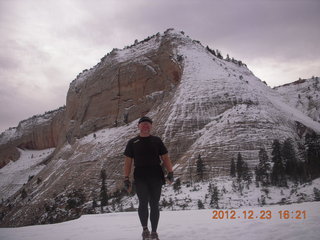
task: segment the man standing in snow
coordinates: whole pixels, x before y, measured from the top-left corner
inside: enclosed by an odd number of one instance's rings
[[[125,187],[129,192],[131,189],[131,183],[129,179],[129,176],[131,172],[132,163],[134,162],[134,181],[139,202],[138,213],[143,230],[142,234],[143,240],[148,239],[159,240],[157,232],[157,228],[160,214],[159,209],[159,204],[162,186],[165,182],[164,174],[161,165],[161,159],[168,172],[167,179],[171,185],[173,181],[173,175],[172,164],[165,146],[160,138],[152,135],[150,133],[152,126],[152,120],[148,117],[145,116],[140,119],[138,123],[138,127],[140,132],[138,136],[128,141],[124,154],[125,155],[124,174],[125,179],[124,181]],[[148,229],[148,218],[149,214],[148,207],[148,203],[150,207],[151,235]]]

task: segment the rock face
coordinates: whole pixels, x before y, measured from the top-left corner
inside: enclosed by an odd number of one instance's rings
[[[180,81],[182,73],[182,69],[178,61],[174,57],[172,42],[168,35],[163,36],[157,35],[152,38],[138,44],[131,48],[120,51],[114,50],[109,54],[103,58],[99,64],[93,68],[80,74],[75,81],[72,82],[67,96],[66,113],[67,139],[71,142],[73,137],[80,137],[104,127],[110,127],[119,126],[132,121],[146,114],[155,106],[159,105],[164,98]]]
[[[52,143],[57,148],[41,172],[27,183],[24,188],[28,197],[21,200],[22,191],[18,192],[8,200],[10,208],[6,205],[1,226],[18,226],[31,224],[56,222],[77,217],[82,213],[90,212],[88,206],[99,197],[101,186],[100,174],[103,168],[106,172],[107,184],[110,195],[122,185],[123,151],[128,140],[137,135],[137,119],[143,115],[149,115],[154,121],[153,134],[161,137],[167,146],[175,168],[175,175],[185,181],[195,176],[196,160],[200,154],[206,166],[206,178],[228,174],[231,160],[240,152],[250,168],[257,164],[259,148],[264,147],[269,153],[273,139],[283,140],[290,137],[299,145],[307,132],[320,132],[320,124],[292,106],[288,105],[280,94],[263,83],[242,63],[234,60],[224,60],[214,55],[212,50],[203,47],[198,41],[194,41],[180,32],[169,30],[162,34],[158,34],[123,50],[114,50],[91,69],[83,72],[71,83],[67,98],[66,108],[60,113],[60,135],[45,141],[48,146]],[[35,139],[22,141],[13,146],[40,147]],[[68,205],[71,198],[78,204],[73,209]]]
[[[64,120],[65,108],[62,107],[56,110],[48,112],[43,115],[38,115],[22,121],[19,124],[16,128],[12,128],[2,133],[0,137],[0,151],[1,167],[5,166],[8,162],[17,160],[20,154],[16,148],[29,149],[44,149],[56,147],[58,144],[61,133],[65,131]]]

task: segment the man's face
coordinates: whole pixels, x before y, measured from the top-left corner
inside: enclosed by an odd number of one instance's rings
[[[149,134],[151,130],[152,126],[153,125],[149,122],[146,121],[144,122],[139,123],[138,127],[141,133],[145,134]]]

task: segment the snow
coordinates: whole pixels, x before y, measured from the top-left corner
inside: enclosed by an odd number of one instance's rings
[[[248,240],[255,239],[266,240],[275,239],[298,240],[304,239],[313,240],[319,239],[320,231],[320,202],[305,203],[288,205],[279,205],[263,207],[247,207],[234,210],[236,214],[236,219],[212,219],[214,209],[181,211],[162,211],[160,214],[160,220],[158,230],[159,238],[165,240],[175,240],[179,239],[188,240],[207,240],[211,239],[238,240]],[[141,229],[138,218],[137,212],[125,212],[121,213],[116,213],[92,215],[85,215],[75,220],[57,224],[32,226],[15,228],[0,228],[0,239],[5,240],[55,240],[59,239],[72,240],[85,240],[89,239],[102,240],[118,240],[141,239]],[[289,209],[291,216],[295,216],[296,211],[306,211],[306,219],[301,215],[301,219],[280,219],[280,215],[279,211],[284,211]],[[260,216],[261,211],[270,211],[272,215],[272,219],[260,219],[255,217]],[[245,219],[243,211],[254,211],[254,219]]]
[[[273,95],[268,95],[269,100],[273,103],[275,107],[282,111],[282,112],[287,114],[288,117],[291,117],[291,119],[302,123],[308,127],[309,127],[313,129],[317,132],[320,133],[320,123],[312,120],[312,119],[297,109],[283,102],[283,99],[279,99],[281,98],[278,96]]]
[[[38,150],[26,150],[18,149],[20,153],[20,157],[17,161],[8,163],[7,165],[0,169],[0,197],[5,200],[18,191],[24,184],[28,182],[29,177],[37,175],[46,165],[40,163],[43,161],[54,151],[54,148],[48,148],[50,149]]]
[[[320,122],[320,115],[319,108],[320,98],[320,94],[319,77],[313,77],[313,78],[288,84],[275,88],[275,90],[281,94],[284,98],[287,103],[293,107],[298,109],[306,114],[316,121]]]
[[[210,209],[211,193],[209,191],[209,184],[217,187],[219,194],[218,207],[225,209],[239,208],[245,206],[262,206],[262,200],[263,198],[266,205],[270,205],[307,202],[315,201],[314,188],[320,189],[320,178],[316,179],[309,183],[298,185],[288,181],[288,187],[282,187],[282,188],[271,186],[267,187],[257,186],[254,182],[248,185],[243,182],[240,185],[234,178],[228,177],[217,177],[212,179],[208,182],[197,182],[190,185],[190,183],[182,183],[180,190],[176,191],[175,192],[172,185],[165,185],[163,188],[160,200],[160,207],[164,210],[194,210],[198,209],[198,202],[200,199],[206,209]],[[137,210],[138,206],[138,199],[136,195],[123,199],[122,204],[123,209],[128,209],[132,204]],[[164,206],[163,202],[169,203],[171,201],[175,204],[171,206],[171,205]],[[189,181],[195,180],[189,178]]]
[[[84,81],[94,73],[95,67],[91,68],[93,69],[85,70],[77,76],[76,80],[71,83],[70,87],[79,88]]]
[[[0,139],[0,144],[4,144],[8,142],[13,139],[14,139],[15,136],[17,131],[17,128],[12,128],[5,130],[2,134],[1,132]]]
[[[117,50],[116,53],[116,60],[119,62],[125,62],[129,60],[133,60],[136,62],[146,62],[151,61],[149,59],[143,56],[145,54],[151,51],[157,51],[157,50],[160,46],[161,42],[161,38],[159,37],[152,37],[150,40],[144,43],[139,43],[133,47],[121,50]]]

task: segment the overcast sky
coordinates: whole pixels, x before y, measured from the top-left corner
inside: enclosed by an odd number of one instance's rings
[[[55,109],[65,104],[69,84],[82,70],[90,68],[99,62],[102,57],[114,48],[122,48],[133,43],[135,39],[141,40],[172,27],[183,31],[193,39],[201,41],[204,46],[208,45],[212,48],[221,50],[223,56],[229,55],[244,62],[255,75],[272,87],[294,81],[300,78],[309,78],[313,76],[320,76],[320,0],[152,0],[0,0],[0,132],[17,125],[20,120]]]

